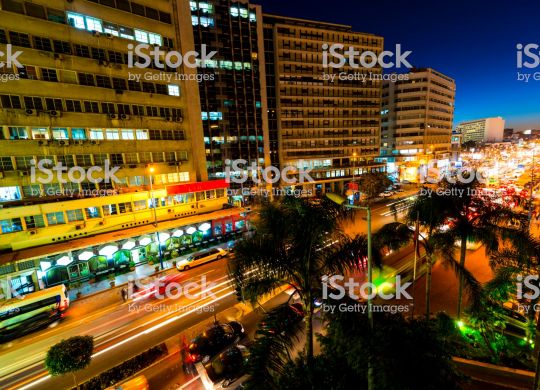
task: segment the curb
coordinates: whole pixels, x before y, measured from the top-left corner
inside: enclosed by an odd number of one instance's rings
[[[475,366],[496,370],[503,372],[534,378],[536,373],[530,371],[519,369],[509,368],[511,367],[500,366],[488,363],[477,361],[456,357],[452,357],[452,360],[457,363],[460,363],[464,365]]]

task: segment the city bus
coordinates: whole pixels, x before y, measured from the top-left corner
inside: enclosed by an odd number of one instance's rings
[[[69,299],[67,295],[67,291],[65,285],[59,285],[54,287],[48,288],[37,292],[7,300],[0,303],[0,342],[6,341],[49,324],[63,316],[69,305]]]

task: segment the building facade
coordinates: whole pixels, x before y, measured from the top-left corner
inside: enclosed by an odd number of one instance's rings
[[[462,142],[467,142],[471,141],[483,143],[489,142],[490,143],[502,142],[504,137],[504,132],[505,120],[501,117],[495,117],[491,118],[487,118],[462,122],[456,127],[462,134]]]
[[[307,195],[328,191],[342,192],[354,176],[371,170],[382,169],[382,165],[375,162],[374,158],[379,154],[381,87],[381,68],[377,65],[372,68],[354,67],[347,63],[342,67],[334,68],[324,65],[325,50],[332,44],[342,44],[345,50],[349,45],[359,52],[370,51],[379,54],[383,49],[383,38],[375,35],[356,32],[349,26],[268,15],[264,15],[264,30],[270,125],[269,129],[272,161],[279,161],[279,167],[291,167],[297,170],[311,169],[310,175],[315,181],[301,184]],[[282,182],[282,186],[292,186]]]
[[[208,174],[210,179],[224,178],[228,161],[241,159],[246,160],[245,165],[264,167],[270,164],[269,155],[265,76],[261,7],[241,1],[218,0],[220,1],[189,1],[195,49],[202,50],[202,46],[206,45],[208,51],[216,51],[214,58],[199,66],[199,72],[209,76],[200,81],[199,86],[206,159]],[[254,183],[251,179],[242,185],[249,188]]]
[[[406,79],[394,82],[385,81],[383,85],[382,104],[381,151],[381,158],[385,160],[392,166],[391,170],[395,175],[407,180],[416,181],[418,172],[418,166],[426,163],[430,160],[437,160],[439,165],[447,163],[451,154],[451,139],[453,123],[455,92],[455,81],[434,69],[412,69]]]
[[[188,53],[196,49],[191,2],[152,2],[147,0],[87,1],[66,2],[58,0],[27,2],[16,0],[2,0],[0,12],[0,52],[22,52],[0,69],[0,294],[8,299],[12,292],[26,293],[57,283],[77,283],[152,261],[164,250],[179,255],[244,228],[238,221],[240,210],[224,208],[228,202],[227,185],[224,181],[208,182],[199,79],[201,66],[193,56],[180,63],[167,62],[168,52]],[[152,233],[161,230],[161,240]],[[255,106],[254,86],[251,103]]]

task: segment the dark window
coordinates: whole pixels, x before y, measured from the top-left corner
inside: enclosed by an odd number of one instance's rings
[[[126,90],[126,80],[119,78],[113,78],[113,89],[120,90]]]
[[[38,18],[42,19],[46,19],[45,9],[40,5],[32,3],[26,2],[25,1],[26,14],[29,16]]]
[[[156,84],[155,86],[157,94],[162,94],[167,95],[168,93],[167,86],[163,84]]]
[[[0,29],[0,43],[5,44],[7,44],[8,43],[6,34],[4,30],[2,29]]]
[[[84,108],[85,112],[94,113],[100,113],[99,108],[98,102],[88,101],[84,101]]]
[[[75,56],[90,58],[90,50],[88,46],[76,44],[74,46]]]
[[[53,44],[54,50],[57,53],[67,54],[71,54],[71,47],[69,42],[57,40],[53,40]]]
[[[43,105],[41,97],[31,97],[25,96],[23,97],[25,106],[26,109],[30,109],[43,110]]]
[[[159,15],[158,10],[155,9],[150,7],[146,7],[146,17],[149,18],[156,20],[159,20]]]
[[[113,103],[101,103],[102,111],[102,113],[112,114],[116,113],[115,106]]]
[[[33,37],[34,43],[34,48],[39,50],[48,51],[52,51],[52,47],[51,42],[49,38]]]
[[[156,117],[158,117],[158,108],[153,106],[147,106],[146,109],[147,116]]]
[[[116,8],[115,1],[113,0],[99,0],[99,2],[100,4],[114,8]]]
[[[121,114],[129,115],[131,114],[130,105],[128,104],[117,104],[118,109],[118,113]]]
[[[170,116],[170,109],[165,107],[161,107],[159,108],[160,114],[160,116],[165,118]]]
[[[82,112],[82,108],[81,101],[77,100],[66,99],[66,110],[69,112]]]
[[[64,11],[55,9],[47,8],[47,14],[48,20],[53,22],[65,24],[66,23]]]
[[[144,92],[155,93],[155,88],[153,83],[147,82],[142,82],[143,90]]]
[[[168,13],[161,11],[159,11],[159,20],[162,22],[166,23],[171,24],[171,15]]]
[[[56,98],[45,98],[45,99],[47,110],[51,111],[54,110],[59,111],[63,111],[62,99]]]
[[[58,78],[57,73],[55,69],[51,69],[43,68],[41,70],[42,76],[43,81],[58,82]]]
[[[107,76],[97,75],[95,76],[96,80],[96,83],[98,87],[109,88],[111,88],[111,81],[109,77]]]
[[[21,103],[19,96],[13,95],[0,95],[0,101],[3,108],[9,108],[18,109],[22,108]]]
[[[91,48],[91,52],[92,58],[105,61],[106,59],[106,57],[105,50],[97,48]]]
[[[116,154],[110,154],[110,158],[112,166],[113,165],[120,165],[124,163],[122,154],[118,154],[120,153]]]
[[[130,91],[141,91],[141,86],[140,82],[139,82],[132,80],[128,80],[128,86]]]
[[[123,58],[122,53],[114,51],[108,51],[108,57],[110,62],[112,63],[123,64]]]
[[[174,47],[174,43],[173,39],[167,37],[163,37],[163,42],[165,47],[173,48]]]
[[[138,105],[132,105],[132,111],[133,115],[142,116],[144,116],[144,106]]]
[[[131,12],[130,2],[127,0],[118,0],[116,1],[117,5],[117,8],[124,11]]]
[[[131,3],[132,13],[142,16],[145,16],[145,7],[139,4],[133,2]]]
[[[10,42],[12,45],[26,47],[31,48],[30,40],[29,39],[29,35],[27,34],[9,31]]]
[[[82,73],[78,73],[79,83],[81,85],[91,86],[95,86],[95,82],[94,77],[92,74]]]
[[[23,4],[20,2],[12,0],[2,0],[2,10],[13,12],[21,14],[24,14],[24,11]]]

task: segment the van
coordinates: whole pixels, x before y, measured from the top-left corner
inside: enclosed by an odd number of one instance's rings
[[[213,248],[208,250],[207,250],[193,254],[181,261],[177,262],[177,269],[180,271],[185,271],[195,266],[201,265],[211,261],[218,260],[222,258],[227,256],[228,253],[224,250],[220,248]]]

